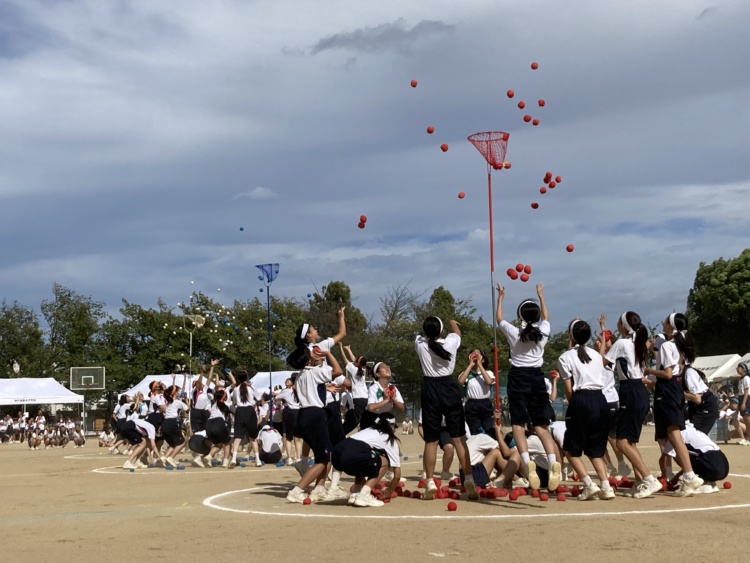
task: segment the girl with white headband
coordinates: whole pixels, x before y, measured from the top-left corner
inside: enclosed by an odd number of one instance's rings
[[[404,401],[400,392],[395,385],[390,385],[391,374],[391,370],[389,366],[383,362],[379,362],[374,365],[373,371],[376,381],[368,388],[368,401],[367,408],[361,419],[361,428],[367,428],[371,426],[378,415],[386,413],[392,413],[395,417],[394,409],[402,412],[405,410]]]
[[[529,484],[532,489],[540,489],[540,480],[536,470],[536,463],[530,459],[525,430],[526,424],[531,424],[544,447],[549,463],[549,471],[548,490],[554,490],[559,486],[561,475],[561,466],[557,458],[554,440],[549,431],[549,397],[542,368],[544,351],[550,332],[550,326],[547,308],[543,293],[543,284],[539,283],[536,287],[539,304],[532,300],[525,300],[518,306],[517,313],[522,328],[516,327],[504,319],[503,310],[504,288],[498,283],[497,321],[508,342],[511,367],[508,376],[507,390],[513,436],[522,460],[522,470],[528,473]]]
[[[466,422],[471,435],[483,434],[491,434],[494,427],[494,406],[491,399],[492,387],[495,382],[495,376],[489,371],[489,359],[483,350],[476,348],[469,353],[469,363],[465,369],[459,376],[458,383],[463,386],[467,399],[464,406]]]
[[[749,397],[750,393],[750,368],[747,363],[741,362],[736,366],[736,371],[740,378],[737,387],[737,391],[739,402],[739,406],[738,417],[742,418],[745,424],[745,432],[744,437],[738,442],[742,445],[750,445],[750,401]],[[741,428],[738,423],[738,428]]]
[[[617,329],[621,337],[613,343],[603,360],[605,366],[612,365],[619,381],[619,408],[616,433],[617,447],[630,462],[639,481],[624,495],[636,498],[645,498],[661,490],[661,484],[649,471],[637,447],[643,424],[649,410],[649,394],[644,382],[644,370],[647,359],[647,350],[648,330],[642,323],[639,315],[632,311],[627,311],[618,318]],[[602,347],[605,332],[608,332],[604,324],[607,315],[600,315]]]
[[[590,326],[584,320],[576,319],[569,326],[570,349],[561,355],[558,361],[558,368],[565,385],[565,394],[569,403],[565,417],[566,431],[562,448],[575,472],[581,477],[584,487],[578,500],[614,499],[615,494],[609,483],[604,455],[606,451],[610,416],[607,401],[603,393],[606,377],[603,360],[599,353],[586,346],[592,334]],[[589,476],[581,457],[584,453],[589,458],[602,485],[596,485]]]
[[[673,448],[678,462],[683,471],[680,481],[680,487],[676,493],[677,496],[689,496],[695,494],[703,484],[703,480],[695,474],[692,468],[689,452],[680,432],[685,429],[684,406],[685,402],[683,382],[680,367],[681,360],[686,365],[690,365],[696,358],[692,339],[687,332],[688,320],[683,313],[673,313],[667,317],[663,323],[664,333],[668,340],[660,347],[660,369],[645,367],[645,374],[656,376],[654,399],[655,436],[663,450],[668,441]]]
[[[424,499],[433,500],[437,491],[437,486],[433,479],[443,418],[457,455],[466,476],[465,485],[469,500],[477,500],[479,496],[472,474],[472,467],[465,434],[465,418],[463,406],[463,392],[452,376],[455,365],[457,351],[461,342],[461,333],[459,324],[454,320],[449,321],[453,332],[442,338],[443,324],[439,318],[432,316],[424,320],[423,327],[424,336],[416,336],[415,349],[420,362],[423,374],[421,395],[423,436],[425,441],[423,465],[425,470],[426,489]]]

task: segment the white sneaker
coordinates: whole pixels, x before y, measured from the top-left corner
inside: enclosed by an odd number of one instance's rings
[[[222,468],[229,468],[229,464],[230,460],[228,458],[224,458],[221,465]]]
[[[582,501],[593,500],[597,500],[602,492],[600,488],[597,484],[592,482],[591,486],[584,486],[581,492],[578,497],[578,500]]]
[[[702,479],[696,475],[689,481],[685,479],[684,475],[679,479],[680,483],[680,488],[676,491],[675,496],[682,497],[690,496],[696,493],[704,483]]]
[[[569,463],[567,462],[563,462],[562,467],[562,479],[563,481],[567,481],[571,472],[571,468]]]
[[[468,497],[468,500],[478,500],[479,496],[473,478],[469,477],[465,477],[464,485],[466,489]]]
[[[124,469],[136,469],[136,467],[130,460],[126,460],[122,467]]]
[[[308,468],[308,465],[302,462],[302,460],[297,460],[293,465],[293,466],[297,471],[299,473],[300,477],[304,476]]]
[[[601,489],[600,487],[600,492],[598,498],[601,500],[611,500],[615,498],[616,494],[614,490],[611,487],[607,489]]]
[[[632,496],[639,499],[646,498],[652,495],[653,493],[661,491],[662,486],[661,483],[652,476],[651,475],[651,479],[645,479],[637,486],[637,490]]]
[[[203,457],[204,464],[207,468],[211,468],[213,466],[212,463],[212,457],[209,455],[207,455]]]
[[[561,477],[561,467],[560,463],[556,461],[557,462],[552,463],[549,471],[548,490],[552,491],[556,490],[560,483]]]
[[[350,494],[342,489],[342,487],[337,486],[333,487],[329,487],[326,497],[326,500],[338,500],[342,499],[349,498]]]
[[[309,497],[312,502],[319,502],[329,500],[327,497],[328,492],[325,488],[321,486],[322,487],[317,487],[310,493]]]
[[[305,499],[309,497],[302,491],[295,493],[294,490],[291,490],[286,497],[286,501],[290,502],[303,504]]]
[[[351,493],[348,498],[347,504],[350,506],[353,506],[356,499],[358,495],[358,493]]]
[[[529,461],[527,465],[528,473],[528,477],[529,487],[534,490],[538,490],[540,487],[540,480],[536,470],[536,465],[534,461]]]
[[[143,469],[147,468],[146,464],[145,464],[139,460],[137,461],[136,461],[134,465],[136,469]]]
[[[228,464],[229,469],[233,469],[237,466],[237,462],[234,458],[230,460],[229,465]]]
[[[361,507],[376,507],[383,506],[384,502],[375,498],[375,497],[370,494],[366,495],[358,494],[353,503],[354,506]]]
[[[623,461],[618,464],[617,474],[621,476],[621,477],[625,477],[629,475],[630,474],[632,470],[630,466],[629,466]]]
[[[719,492],[719,488],[714,484],[709,483],[705,483],[698,488],[693,494],[708,494],[715,493]]]
[[[436,484],[433,479],[429,479],[426,483],[426,489],[424,495],[424,500],[433,500],[438,490]],[[361,506],[366,506],[365,504]],[[467,489],[468,492],[468,486]]]
[[[259,458],[256,458],[255,465],[257,467],[261,467],[263,464]]]
[[[516,479],[512,482],[512,486],[514,487],[529,488],[529,482],[526,478],[521,477],[517,479]]]
[[[205,464],[203,462],[203,458],[199,455],[201,454],[194,454],[193,458],[191,463],[194,467],[205,468]]]
[[[177,468],[178,464],[174,459],[170,457],[166,457],[165,459],[165,463],[174,468]]]
[[[640,480],[636,480],[633,484],[633,486],[627,489],[625,489],[621,491],[624,497],[634,497],[635,493],[638,491],[638,487],[644,482]]]

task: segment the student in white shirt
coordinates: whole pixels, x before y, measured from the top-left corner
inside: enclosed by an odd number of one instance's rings
[[[710,493],[719,492],[716,481],[725,479],[729,472],[729,463],[726,457],[719,447],[705,434],[696,429],[688,422],[680,434],[690,454],[691,464],[694,471],[705,483],[694,492],[697,493]],[[674,449],[668,441],[664,446],[663,453],[668,456],[676,459],[676,454]],[[683,473],[679,472],[672,480],[671,484],[676,485]],[[663,457],[660,461],[663,475],[667,471]]]
[[[206,426],[206,437],[213,444],[210,451],[203,459],[205,466],[209,468],[212,467],[213,456],[221,449],[223,449],[223,456],[222,467],[229,468],[230,458],[231,436],[229,430],[228,422],[231,418],[231,399],[225,389],[220,389],[211,395],[212,399],[211,408]]]
[[[228,468],[236,468],[238,451],[243,440],[247,440],[251,446],[255,457],[256,466],[261,467],[261,460],[259,454],[259,448],[257,440],[259,432],[259,421],[256,409],[262,399],[262,393],[253,387],[249,380],[249,375],[246,369],[240,369],[235,373],[230,371],[229,375],[234,384],[230,387],[232,408],[234,415],[234,438],[232,450],[232,457]],[[237,385],[234,385],[235,377]]]
[[[522,470],[527,474],[531,489],[538,489],[541,481],[536,473],[536,464],[530,458],[527,448],[525,428],[530,422],[548,454],[550,469],[548,487],[552,490],[556,489],[561,479],[561,466],[556,456],[554,442],[549,432],[549,398],[542,369],[544,349],[549,337],[550,331],[548,312],[543,292],[543,284],[539,283],[536,287],[539,304],[531,300],[522,301],[517,310],[517,315],[522,324],[520,329],[505,320],[503,313],[503,301],[506,290],[497,283],[498,298],[496,315],[499,327],[508,341],[511,367],[508,376],[508,384],[507,388],[511,422],[514,440],[522,459]]]
[[[740,439],[739,443],[743,445],[750,445],[750,367],[747,363],[741,362],[736,366],[736,371],[740,378],[737,387],[737,397],[739,401],[739,417],[741,417],[745,428],[744,436]]]
[[[115,436],[111,429],[109,425],[106,425],[103,429],[99,436],[99,447],[110,447],[114,444],[115,440]]]
[[[205,367],[203,365],[197,379],[193,382],[192,403],[190,411],[190,428],[192,433],[204,431],[209,417],[211,402],[211,392],[210,384],[214,376],[214,372],[215,366],[219,364],[220,360],[216,359],[212,359],[210,363],[210,370],[207,376],[205,386],[203,382]],[[194,465],[200,466],[202,462],[202,456],[194,460]]]
[[[568,330],[570,341],[570,349],[561,355],[558,361],[558,369],[564,382],[568,406],[565,417],[566,431],[562,449],[565,453],[571,466],[582,479],[584,488],[579,496],[579,500],[613,499],[615,494],[609,483],[604,455],[606,451],[609,426],[609,407],[602,391],[605,385],[605,370],[602,357],[594,350],[585,346],[592,334],[590,326],[584,320],[576,319],[570,323]],[[590,478],[581,457],[584,453],[589,458],[602,485],[598,486]]]
[[[467,445],[472,465],[472,475],[477,486],[486,487],[490,482],[490,477],[493,471],[498,471],[496,481],[500,481],[503,487],[509,488],[513,486],[513,479],[520,466],[521,461],[520,456],[516,450],[512,450],[506,444],[503,438],[501,424],[501,418],[498,412],[498,416],[493,416],[494,435],[482,433],[467,436]],[[463,469],[459,469],[459,476],[462,484],[465,480]]]
[[[492,387],[495,383],[495,376],[489,371],[489,359],[483,350],[476,348],[469,353],[469,363],[463,372],[459,375],[458,384],[464,388],[466,399],[464,406],[465,418],[471,435],[481,434],[479,433],[492,434],[494,426],[494,407],[491,398]]]
[[[344,346],[339,342],[342,356],[346,361],[345,371],[347,376],[351,383],[351,394],[354,406],[354,409],[348,412],[345,419],[344,428],[346,435],[353,430],[359,425],[364,412],[366,411],[368,402],[368,390],[366,381],[367,371],[367,358],[364,356],[356,356],[353,354],[350,346]],[[347,353],[349,357],[347,360]]]
[[[719,417],[718,398],[709,388],[706,382],[705,373],[681,361],[681,366],[683,383],[685,388],[684,393],[687,404],[687,418],[697,430],[705,434],[709,434]]]
[[[603,360],[605,366],[612,366],[619,380],[619,408],[616,434],[618,447],[630,462],[639,480],[631,490],[625,491],[624,495],[636,498],[645,498],[656,492],[661,490],[661,485],[648,469],[637,446],[644,421],[649,410],[649,396],[644,377],[647,358],[648,331],[638,314],[632,311],[627,311],[618,318],[617,329],[621,336],[606,353]],[[602,314],[599,319],[603,339],[607,330],[604,325],[607,316]]]
[[[683,313],[671,313],[663,323],[664,333],[668,340],[661,346],[659,358],[660,364],[659,369],[646,367],[644,371],[645,375],[653,375],[657,377],[654,395],[655,436],[662,448],[669,442],[674,449],[679,464],[683,470],[683,474],[680,478],[680,487],[675,496],[691,496],[703,485],[703,480],[693,472],[689,453],[680,433],[685,427],[684,409],[685,397],[680,365],[682,360],[686,366],[695,361],[694,341],[687,331],[688,321]]]
[[[270,426],[264,426],[260,431],[257,439],[257,443],[259,447],[258,460],[263,463],[268,464],[276,464],[282,459],[282,441],[281,434],[274,428]]]
[[[130,398],[124,393],[119,399],[118,403],[113,412],[112,418],[116,421],[114,428],[116,439],[111,445],[108,452],[120,455],[119,446],[126,443],[127,441],[122,434],[122,426],[127,420],[130,408]]]
[[[187,414],[188,408],[184,402],[176,398],[179,391],[178,387],[171,385],[166,390],[164,394],[166,402],[166,406],[162,428],[162,435],[167,443],[168,448],[161,460],[165,467],[169,465],[176,469],[178,465],[174,458],[180,453],[185,446],[185,439],[182,432],[182,423],[183,413]]]
[[[300,405],[296,397],[294,389],[294,379],[299,375],[294,373],[291,378],[286,379],[285,384],[285,388],[275,394],[274,400],[278,403],[283,403],[284,407],[282,411],[282,431],[284,451],[287,453],[287,465],[293,465],[297,460],[292,455],[292,444],[294,444],[294,451],[298,457],[301,455],[302,447],[302,442],[297,429],[297,422]]]
[[[478,495],[471,471],[471,462],[466,444],[465,427],[465,417],[463,407],[463,393],[457,382],[452,378],[458,349],[461,342],[461,333],[459,324],[454,320],[450,321],[452,332],[442,339],[443,323],[438,317],[431,316],[423,322],[424,336],[416,336],[415,347],[423,373],[421,394],[422,422],[425,445],[423,457],[426,486],[424,499],[433,500],[437,491],[437,486],[433,478],[441,429],[441,423],[444,417],[446,430],[450,436],[460,463],[466,474],[465,485],[469,500],[478,500]]]
[[[355,483],[353,491],[349,498],[348,504],[359,507],[376,507],[383,506],[384,502],[371,494],[372,489],[386,474],[389,469],[393,469],[393,477],[383,490],[380,498],[390,498],[399,483],[401,475],[399,441],[395,433],[395,419],[391,413],[377,414],[371,426],[363,429],[340,443],[334,448],[332,456],[333,467],[355,477]]]
[[[326,392],[336,390],[332,380],[343,373],[336,359],[330,352],[320,348],[312,350],[303,342],[299,342],[297,347],[287,358],[287,362],[292,368],[301,371],[295,381],[296,395],[301,407],[298,414],[298,426],[301,437],[314,453],[314,464],[308,467],[296,485],[286,497],[289,502],[302,503],[306,497],[314,501],[326,500],[327,494],[324,484],[329,470],[332,447],[325,408],[326,400]],[[304,490],[314,482],[315,486],[309,498]],[[307,459],[303,454],[299,465],[307,465]]]
[[[367,410],[362,414],[361,423],[363,428],[367,428],[371,427],[375,419],[380,414],[391,412],[395,416],[394,410],[402,412],[405,410],[404,401],[400,392],[395,385],[390,383],[392,374],[389,366],[383,362],[379,362],[374,365],[373,371],[375,378],[375,382],[368,388],[368,399]]]

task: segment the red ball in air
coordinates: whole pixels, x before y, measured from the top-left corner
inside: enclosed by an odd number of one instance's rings
[[[542,194],[546,194],[547,190],[547,188],[543,186],[543,187],[540,188],[540,193]]]
[[[548,185],[550,189],[554,189],[556,186],[557,185],[555,181],[553,181],[553,180],[549,182]]]
[[[465,195],[465,193],[463,192],[459,192],[458,197],[460,199],[464,199]]]
[[[513,98],[515,94],[514,90],[510,89],[506,92],[508,98]]]
[[[507,160],[503,162],[503,167],[506,169],[510,169],[512,165],[511,161],[507,161]]]
[[[432,134],[434,131],[435,130],[433,126],[432,127],[431,125],[426,128],[426,132],[429,134]]]
[[[731,489],[732,487],[732,483],[729,481],[725,481],[723,484],[723,488],[726,489]]]
[[[358,224],[358,228],[363,229],[365,228],[365,223],[363,222],[359,222]]]
[[[532,202],[531,205],[532,209],[538,209],[539,205],[537,202]]]
[[[524,101],[519,101],[518,104],[518,108],[520,109],[524,109],[526,105]]]
[[[531,63],[531,69],[534,70],[538,69],[539,67],[539,66],[538,62],[535,61]]]
[[[523,118],[524,122],[529,122],[533,119],[532,118],[530,115],[526,114]]]
[[[522,282],[527,282],[529,279],[529,275],[525,273],[523,274],[521,274],[520,278]]]
[[[306,497],[303,501],[303,505],[310,505],[312,502],[310,498],[308,497]]]
[[[518,272],[512,269],[509,269],[508,272],[509,277],[513,280],[517,280],[518,278]]]
[[[452,512],[457,510],[457,505],[456,503],[451,501],[447,505],[447,510]]]
[[[567,253],[568,252],[573,252],[574,250],[574,245],[572,244],[570,244],[566,246]]]
[[[548,178],[552,179],[552,173],[551,171],[547,171],[545,174],[545,181]]]
[[[538,106],[540,107],[544,107],[546,103],[544,99],[539,99],[538,102]]]
[[[418,81],[414,79],[410,82],[411,87],[416,88],[418,84]]]
[[[538,126],[540,122],[541,121],[537,118],[536,118],[532,120],[532,125],[534,126]]]
[[[449,147],[447,143],[442,143],[444,144],[441,144],[440,148],[443,152],[447,152],[449,149]]]
[[[524,267],[524,271],[526,274],[530,274],[532,273],[532,269],[530,265],[525,265]]]
[[[516,265],[516,271],[520,273],[523,272],[524,265],[520,263]]]
[[[557,183],[561,183],[562,179],[560,175],[556,176],[555,180]]]
[[[359,221],[362,223],[366,223],[367,221],[367,217],[365,215],[361,215]]]

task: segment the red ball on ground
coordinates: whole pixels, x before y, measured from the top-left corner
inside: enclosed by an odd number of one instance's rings
[[[506,92],[508,98],[513,98],[515,94],[514,90],[510,89]]]
[[[508,273],[510,278],[513,280],[519,279],[518,278],[518,272],[515,272],[517,271],[511,269]]]
[[[365,228],[365,223],[363,222],[359,222],[358,224],[358,228],[363,229]]]
[[[465,195],[465,193],[463,192],[459,192],[458,197],[460,199],[464,199]]]
[[[579,486],[574,486],[571,492],[572,496],[575,498],[577,498],[580,494],[581,490]]]
[[[505,489],[500,489],[497,493],[498,497],[504,497],[508,496],[509,492],[508,490],[504,488]]]
[[[455,511],[457,510],[457,506],[456,503],[451,501],[447,505],[447,510],[450,511]]]
[[[539,68],[539,64],[535,61],[531,63],[531,69],[534,70],[538,69]]]
[[[443,143],[440,147],[440,148],[443,152],[447,152],[449,148],[448,144],[447,143]]]
[[[418,483],[418,487],[420,488],[424,488],[426,484],[426,480],[425,479],[421,479]]]
[[[435,477],[433,477],[433,481],[439,490],[442,486],[442,482],[439,478]]]
[[[389,503],[391,499],[391,498],[395,498],[392,496],[390,497],[388,497],[381,499],[383,503]]]
[[[548,189],[544,186],[540,188],[540,193],[542,194],[546,194],[547,190]]]
[[[732,483],[728,481],[725,481],[723,484],[723,488],[726,489],[731,489],[732,487]]]
[[[532,498],[539,498],[540,494],[540,491],[536,489],[534,489],[531,494]]]
[[[560,175],[556,176],[555,180],[557,183],[561,183],[562,179]]]
[[[412,498],[418,499],[422,498],[422,493],[419,491],[414,491],[412,494]]]
[[[532,125],[534,126],[538,126],[540,122],[541,121],[537,118],[536,118],[532,120]]]
[[[557,500],[561,502],[564,501],[566,501],[566,495],[561,493],[557,495]]]
[[[545,101],[544,99],[539,99],[538,102],[539,107],[544,107],[546,102]]]
[[[434,131],[434,127],[430,125],[430,126],[427,127],[426,131],[428,134],[432,134]]]
[[[487,496],[487,491],[483,490],[479,490],[478,493],[481,498],[486,498]]]
[[[539,206],[540,205],[536,202],[532,202],[531,205],[532,209],[537,209]]]
[[[402,496],[406,498],[410,498],[412,495],[411,491],[407,489],[403,491]]]
[[[361,215],[359,220],[361,221],[359,222],[366,223],[367,221],[367,217],[365,215]]]
[[[449,493],[450,491],[450,487],[447,485],[445,485],[440,488],[440,491],[444,493]]]
[[[508,494],[510,501],[517,501],[519,496],[518,492],[517,491],[513,491]]]
[[[522,100],[518,102],[518,108],[520,109],[524,109],[526,105],[524,101]]]
[[[411,82],[410,83],[413,88],[416,88],[418,84],[418,81],[416,80],[411,80]]]
[[[570,244],[566,246],[567,253],[568,252],[573,252],[574,250],[574,245],[572,244]]]
[[[527,282],[529,279],[529,275],[525,273],[523,274],[521,274],[520,278],[522,282]]]
[[[526,265],[524,268],[524,272],[527,274],[531,274],[532,273],[532,269],[530,265]]]
[[[530,122],[532,118],[529,114],[525,114],[523,118],[524,122]]]
[[[311,499],[308,497],[306,497],[303,501],[303,505],[308,505],[312,503]]]
[[[545,502],[549,500],[549,495],[546,493],[541,493],[539,496],[540,501],[545,501]]]
[[[556,182],[554,181],[550,181],[548,184],[548,185],[550,189],[554,189],[556,186]]]
[[[465,486],[461,486],[460,488],[460,492],[462,493],[466,493],[466,488]]]
[[[457,500],[460,499],[460,494],[456,491],[451,491],[450,496],[453,500]]]

